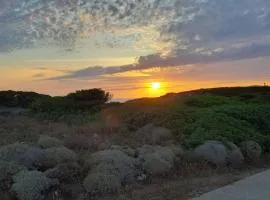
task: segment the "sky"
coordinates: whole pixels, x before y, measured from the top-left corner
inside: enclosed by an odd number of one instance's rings
[[[64,95],[75,90],[93,88],[101,88],[112,93],[115,99],[127,99],[158,96],[171,92],[177,92],[200,88],[231,86],[241,86],[270,84],[270,0],[264,0],[97,0],[0,0],[0,90],[18,90],[33,91],[53,95]],[[158,89],[151,88],[151,82],[160,82],[162,88]]]

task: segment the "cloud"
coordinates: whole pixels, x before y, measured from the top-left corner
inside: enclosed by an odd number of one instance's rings
[[[172,56],[164,57],[158,54],[149,55],[140,57],[136,63],[128,65],[103,67],[101,66],[89,67],[82,69],[69,72],[63,76],[53,77],[48,80],[76,79],[83,79],[89,77],[96,77],[100,76],[126,72],[130,71],[150,69],[153,68],[184,67],[182,66],[201,64],[208,64],[227,61],[231,61],[247,59],[270,56],[270,43],[251,43],[244,46],[238,47],[234,47],[226,50],[220,49],[202,49],[198,52],[188,53],[181,51],[177,52],[177,54]]]
[[[0,37],[0,52],[8,52],[19,49],[49,46],[55,46],[70,50],[76,49],[80,51],[79,47],[85,45],[84,40],[90,40],[98,46],[104,46],[112,48],[123,46],[136,49],[144,55],[151,53],[147,56],[141,56],[136,63],[122,66],[91,66],[84,69],[68,72],[64,75],[52,79],[65,79],[85,77],[93,77],[135,70],[147,69],[154,67],[169,67],[182,66],[191,64],[220,62],[226,60],[236,60],[264,56],[268,56],[269,48],[268,40],[265,44],[254,42],[252,38],[270,35],[270,3],[266,0],[229,0],[225,1],[217,0],[108,0],[91,1],[81,0],[76,1],[60,0],[36,0],[32,1],[24,0],[15,0],[11,1],[0,1],[0,20],[1,24]],[[247,41],[240,47],[231,47],[232,43],[237,43],[243,39]]]
[[[194,45],[198,45],[211,40],[215,40],[255,35],[268,34],[270,30],[269,17],[270,19],[270,9],[269,2],[264,0],[230,0],[226,1],[216,0],[134,0],[110,0],[90,1],[80,0],[76,1],[58,0],[53,1],[49,0],[44,1],[38,0],[33,1],[23,0],[15,0],[1,4],[0,15],[0,21],[6,24],[5,29],[12,35],[17,35],[21,40],[20,45],[27,46],[32,45],[41,40],[53,41],[52,44],[60,45],[67,48],[76,48],[82,38],[92,37],[96,34],[106,33],[107,37],[98,38],[96,42],[103,45],[113,46],[124,45],[124,40],[130,40],[141,45],[140,41],[151,43],[163,42],[164,48],[171,48],[171,50],[187,48]],[[6,44],[13,46],[12,37],[5,39]],[[157,51],[165,50],[156,47]],[[0,33],[1,36],[10,34]]]
[[[45,74],[43,73],[37,73],[33,75],[33,78],[41,78],[45,76]]]

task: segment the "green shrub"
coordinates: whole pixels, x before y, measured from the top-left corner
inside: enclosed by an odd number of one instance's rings
[[[236,104],[240,102],[235,99],[237,98],[232,98],[220,96],[215,96],[199,95],[195,95],[197,96],[193,96],[185,98],[184,97],[184,102],[187,106],[191,107],[195,107],[202,108],[216,106],[227,104]]]
[[[250,139],[254,139],[262,141],[264,138],[262,134],[261,134],[250,124],[247,121],[239,120],[222,113],[217,113],[211,110],[204,110],[195,113],[194,116],[196,118],[194,122],[185,125],[184,128],[183,133],[187,144],[193,147],[207,140],[224,139],[232,141],[237,144],[244,140]]]
[[[104,104],[110,100],[112,96],[111,94],[100,89],[91,89],[89,90],[83,90],[68,94],[67,96],[59,97],[48,97],[40,98],[33,102],[30,107],[33,112],[38,114],[38,116],[42,118],[49,119],[57,121],[63,121],[67,120],[71,121],[81,116],[80,120],[84,119],[89,120],[95,118],[95,114],[99,112]]]
[[[57,180],[48,178],[41,172],[35,171],[23,171],[13,176],[14,182],[12,186],[11,191],[15,192],[18,199],[21,200],[43,200],[45,199],[47,195],[49,195],[53,188],[59,184]]]
[[[260,104],[256,103],[242,101],[234,97],[229,98],[225,97],[205,96],[207,97],[196,96],[183,98],[185,103],[188,100],[192,99],[191,104],[182,105],[180,101],[177,106],[170,111],[168,118],[172,119],[165,125],[175,133],[181,143],[187,147],[194,147],[202,143],[207,140],[227,140],[237,144],[246,140],[254,140],[264,147],[264,149],[268,149],[270,145],[270,121],[268,120],[270,117],[270,104],[265,102]]]
[[[38,99],[47,96],[33,92],[29,92],[15,91],[8,90],[10,91],[0,91],[0,106],[9,107],[22,107],[26,108],[30,106],[32,102],[33,102]]]
[[[269,121],[270,115],[270,103],[268,104],[250,104],[232,105],[228,105],[216,108],[215,109],[216,112],[220,112],[239,120],[243,120],[248,122],[249,123],[256,129],[263,133],[269,133],[270,129],[270,119]]]
[[[61,113],[66,112],[74,112],[74,102],[63,97],[44,97],[46,98],[42,98],[38,99],[31,104],[31,110],[35,112],[46,112],[48,113],[53,112],[57,112]]]
[[[67,95],[67,98],[72,100],[77,103],[78,107],[80,107],[85,108],[86,106],[89,107],[93,106],[102,105],[107,102],[111,100],[112,96],[113,95],[108,92],[105,92],[105,91],[99,88],[93,88],[95,89],[81,90],[74,92],[76,93],[71,93]]]
[[[135,112],[130,112],[123,114],[123,116],[121,118],[125,124],[126,124],[128,129],[132,131],[136,131],[139,128],[144,126],[148,124],[154,123],[156,125],[161,125],[165,124],[168,120],[167,115],[168,117],[168,113],[160,111],[144,111],[140,112],[134,111]]]

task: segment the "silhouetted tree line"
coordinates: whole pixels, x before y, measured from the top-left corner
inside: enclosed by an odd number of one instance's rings
[[[33,102],[40,98],[49,97],[49,96],[32,92],[14,91],[9,90],[7,91],[0,91],[0,106],[9,107],[21,107],[26,108],[30,106]]]
[[[46,95],[39,94],[34,92],[6,91],[0,91],[0,106],[9,107],[19,107],[30,108],[36,112],[55,112],[62,113],[82,111],[96,111],[100,110],[103,105],[111,100],[112,96],[110,93],[98,88],[93,88],[95,89],[81,90],[77,91],[64,96],[53,97]]]
[[[88,111],[95,112],[99,111],[104,104],[111,100],[112,96],[110,93],[98,88],[93,88],[95,89],[81,90],[80,90],[62,97],[47,97],[39,99],[35,101],[31,104],[31,109],[36,112],[57,112],[58,114],[65,113],[83,112]]]

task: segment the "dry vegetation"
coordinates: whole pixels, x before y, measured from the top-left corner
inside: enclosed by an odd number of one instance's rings
[[[270,159],[263,157],[254,164],[246,164],[237,169],[226,167],[217,168],[211,166],[206,163],[194,163],[184,162],[178,163],[174,171],[166,177],[158,178],[153,178],[145,180],[142,184],[132,184],[122,189],[118,195],[113,195],[93,198],[103,200],[109,199],[138,200],[160,200],[164,199],[171,200],[185,200],[203,193],[228,184],[262,170],[270,166],[270,162],[265,162]],[[40,135],[46,135],[58,138],[65,142],[68,147],[76,151],[81,157],[80,163],[84,162],[84,156],[90,153],[98,150],[100,144],[104,145],[108,147],[116,142],[122,145],[127,144],[137,146],[143,141],[138,141],[135,136],[127,138],[130,132],[120,133],[124,131],[118,127],[101,127],[98,124],[76,125],[71,126],[64,123],[59,123],[47,121],[43,121],[23,116],[0,117],[0,132],[2,137],[1,146],[17,142],[33,144],[37,143]],[[6,200],[12,199],[7,193],[2,193],[1,199]],[[75,182],[80,184],[80,178],[77,177]],[[66,200],[70,200],[74,198],[65,197]],[[98,138],[95,137],[97,133]]]
[[[63,116],[51,119],[55,112],[41,113],[29,114],[0,116],[0,170],[7,171],[7,166],[14,166],[15,174],[6,173],[0,174],[0,199],[7,200],[61,200],[93,199],[102,200],[110,199],[121,200],[185,200],[199,195],[203,193],[228,184],[270,167],[270,162],[268,149],[270,145],[270,131],[269,92],[252,93],[240,95],[238,90],[234,92],[222,89],[211,91],[215,94],[209,95],[209,91],[197,91],[196,96],[192,92],[179,95],[172,94],[162,98],[131,101],[124,104],[111,104],[103,105],[101,112],[95,113],[95,117],[79,122],[88,113],[72,113],[71,117],[65,118],[69,113],[63,111]],[[218,140],[214,145],[217,150],[225,152],[223,165],[217,165],[211,156],[202,158],[194,154],[198,146],[207,144],[205,140]],[[250,152],[248,148],[251,144],[259,147],[256,152]],[[37,196],[41,195],[40,199],[34,197],[28,198],[28,193],[23,191],[31,191],[31,195]],[[46,189],[52,191],[46,196],[42,196]],[[34,188],[36,182],[43,183],[40,187]],[[237,165],[233,165],[235,158],[239,159]],[[252,139],[256,142],[241,143]],[[17,169],[21,170],[21,165],[25,166],[19,174]],[[245,156],[243,163],[239,156]],[[229,156],[233,156],[231,161],[227,162]],[[236,145],[245,148],[240,150]],[[200,149],[207,148],[207,145]]]

